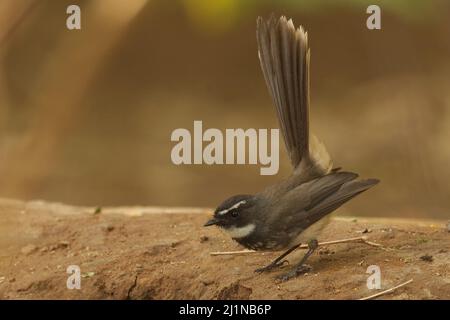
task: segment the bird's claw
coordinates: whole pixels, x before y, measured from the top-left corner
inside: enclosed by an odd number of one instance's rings
[[[281,267],[285,264],[286,264],[290,263],[286,260],[283,260],[277,263],[272,263],[264,267],[256,269],[255,272],[260,273],[267,272],[279,267]]]
[[[310,272],[312,269],[313,268],[309,265],[304,264],[297,267],[286,273],[276,277],[280,280],[282,281],[286,281],[296,277],[302,274],[304,274]]]

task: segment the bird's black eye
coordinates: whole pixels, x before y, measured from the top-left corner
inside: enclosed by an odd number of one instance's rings
[[[237,210],[232,210],[230,214],[231,214],[232,217],[237,217],[239,214]]]

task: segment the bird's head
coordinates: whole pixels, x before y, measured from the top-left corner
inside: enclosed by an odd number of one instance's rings
[[[237,195],[227,199],[218,206],[214,213],[214,217],[207,221],[204,226],[216,225],[228,231],[232,231],[232,237],[238,238],[242,236],[247,236],[243,233],[251,233],[255,227],[253,220],[254,216],[251,214],[255,208],[255,198],[251,195]]]

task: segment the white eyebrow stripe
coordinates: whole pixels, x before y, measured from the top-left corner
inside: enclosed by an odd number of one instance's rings
[[[222,210],[218,212],[218,215],[223,215],[230,211],[234,209],[236,209],[240,206],[246,203],[246,200],[243,200],[239,201],[239,202],[235,204],[231,207],[227,209]]]

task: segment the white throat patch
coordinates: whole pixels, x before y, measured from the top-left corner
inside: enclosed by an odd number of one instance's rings
[[[240,201],[235,204],[229,208],[222,210],[217,213],[219,215],[223,215],[232,210],[236,209],[240,206],[246,203],[246,200],[241,200],[243,201]]]
[[[233,238],[243,238],[249,235],[254,231],[255,227],[255,225],[253,224],[248,224],[248,225],[241,227],[232,227],[224,229],[226,231],[227,231],[229,235]]]

